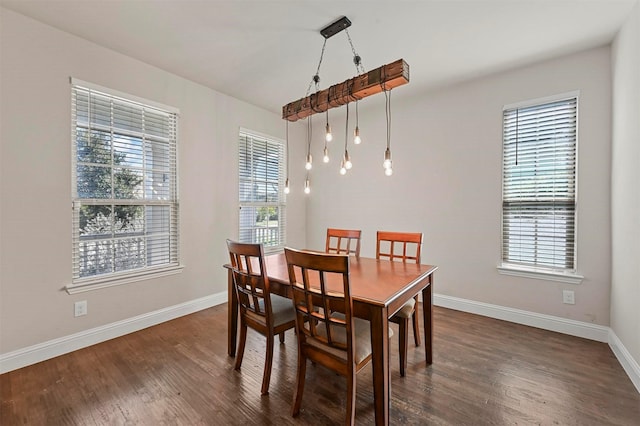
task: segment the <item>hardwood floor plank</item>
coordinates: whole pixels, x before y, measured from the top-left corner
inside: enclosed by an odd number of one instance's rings
[[[320,425],[341,424],[344,418],[346,386],[343,378],[318,366],[309,365],[301,413],[297,419],[290,416],[295,381],[296,341],[293,332],[287,332],[285,344],[276,343],[269,396],[260,396],[264,356],[264,339],[250,330],[241,371],[233,371],[234,359],[227,356],[226,306],[218,306],[37,364],[0,375],[0,424],[7,425]],[[406,377],[399,376],[397,338],[391,341],[391,402],[390,419],[392,424],[486,425],[520,424],[529,425],[601,425],[636,426],[640,424],[640,396],[606,344],[442,308],[434,308],[434,364],[425,366],[424,346],[416,348],[410,343]],[[368,366],[357,377],[356,421],[359,425],[374,423],[372,371]]]

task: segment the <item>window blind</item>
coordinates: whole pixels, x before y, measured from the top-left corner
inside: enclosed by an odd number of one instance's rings
[[[283,141],[241,130],[239,136],[239,201],[240,205],[239,224],[239,241],[250,243],[262,243],[266,252],[274,251],[283,247],[286,240],[286,206],[284,193],[285,167],[285,153]]]
[[[530,106],[504,109],[503,114],[503,149],[502,256],[503,262],[557,270],[576,271],[575,245],[576,207],[576,154],[577,132],[577,96],[565,99]]]
[[[179,254],[177,180],[177,113],[130,100],[78,84],[72,84],[73,220],[73,283],[124,275],[178,265]]]

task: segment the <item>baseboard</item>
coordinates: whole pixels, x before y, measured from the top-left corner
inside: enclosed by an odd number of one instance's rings
[[[118,337],[186,315],[227,302],[227,291],[214,294],[116,322],[38,344],[0,355],[0,374],[14,370],[108,340]]]
[[[434,305],[471,313],[543,329],[606,343],[609,341],[610,327],[588,323],[547,315],[512,308],[443,295],[433,294]]]
[[[632,356],[614,332],[610,329],[608,343],[620,363],[627,374],[640,394],[640,366]]]

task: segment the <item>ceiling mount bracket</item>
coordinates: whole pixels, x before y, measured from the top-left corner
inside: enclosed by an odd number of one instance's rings
[[[344,16],[333,23],[320,30],[321,35],[326,39],[327,39],[351,26],[351,21],[345,16]]]

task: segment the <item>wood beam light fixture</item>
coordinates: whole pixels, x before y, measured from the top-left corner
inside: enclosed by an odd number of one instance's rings
[[[311,115],[324,112],[332,108],[341,106],[364,98],[408,83],[409,79],[409,66],[402,58],[389,64],[382,66],[367,73],[334,85],[328,88],[282,106],[282,118],[293,122]]]
[[[358,120],[358,101],[370,96],[381,92],[385,93],[385,106],[387,133],[384,157],[384,169],[387,176],[392,175],[391,162],[390,139],[391,116],[390,93],[391,89],[409,83],[409,66],[402,58],[366,73],[361,62],[361,57],[357,54],[347,30],[351,25],[351,21],[347,17],[343,17],[320,30],[320,34],[325,38],[316,72],[309,84],[305,97],[289,103],[282,107],[282,118],[287,120],[287,173],[285,191],[289,191],[288,160],[288,123],[307,118],[307,137],[306,176],[304,190],[307,194],[311,192],[309,173],[312,168],[311,142],[312,136],[311,115],[319,113],[326,113],[326,130],[323,154],[323,163],[329,163],[329,151],[328,144],[333,138],[329,121],[329,109],[346,105],[345,147],[340,172],[346,175],[346,170],[350,169],[352,164],[347,147],[347,141],[349,132],[348,105],[351,101],[356,103],[356,115],[353,141],[357,146],[362,140]],[[321,91],[319,87],[320,78],[319,73],[328,39],[344,30],[346,34],[353,53],[353,60],[357,72],[356,76]],[[311,88],[315,83],[315,92],[310,94]]]

